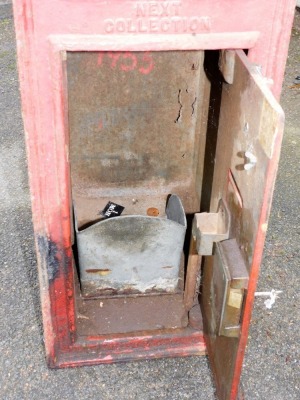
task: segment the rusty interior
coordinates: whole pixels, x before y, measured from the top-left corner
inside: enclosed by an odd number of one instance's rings
[[[159,52],[67,52],[67,71],[72,197],[79,229],[99,220],[99,213],[108,202],[112,201],[125,207],[123,215],[164,216],[166,200],[170,194],[177,194],[182,201],[188,222],[184,251],[184,268],[188,262],[191,232],[191,224],[194,213],[208,210],[209,206],[221,93],[221,79],[218,67],[218,51],[163,51]],[[80,292],[80,278],[77,265],[74,269],[76,277],[77,305],[77,331],[80,336],[93,335],[120,334],[128,332],[176,329],[202,329],[200,308],[196,307],[198,316],[191,318],[184,302],[184,286],[179,293],[136,296],[108,296],[104,298],[84,299]],[[76,255],[76,237],[73,248],[75,266],[78,262]]]

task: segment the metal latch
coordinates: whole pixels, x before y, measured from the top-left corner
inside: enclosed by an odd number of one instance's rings
[[[229,238],[230,220],[230,214],[227,207],[226,203],[222,200],[220,200],[217,213],[201,213],[195,214],[193,225],[193,236],[196,241],[196,248],[199,255],[204,256],[212,255],[213,251],[213,244],[227,239]]]
[[[192,235],[190,246],[186,278],[185,299],[185,307],[188,311],[192,308],[194,304],[198,303],[197,296],[197,291],[200,284],[200,276],[201,256],[207,256],[212,255],[214,243],[228,239],[230,227],[230,215],[226,203],[221,199],[216,213],[196,213],[193,220]]]

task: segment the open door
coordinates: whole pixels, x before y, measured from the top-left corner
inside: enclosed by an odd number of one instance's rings
[[[215,240],[212,255],[204,258],[201,303],[204,322],[204,331],[211,367],[215,377],[217,394],[220,400],[233,400],[238,398],[239,382],[253,304],[254,294],[258,276],[279,157],[284,117],[283,112],[268,88],[265,80],[261,75],[258,68],[250,64],[245,53],[241,51],[232,51],[228,67],[232,74],[228,82],[223,84],[221,106],[210,212],[216,214],[221,202],[226,205],[228,216],[228,238],[221,237],[221,241]]]

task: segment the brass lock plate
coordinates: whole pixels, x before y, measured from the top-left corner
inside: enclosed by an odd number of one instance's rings
[[[230,239],[215,244],[214,261],[212,287],[212,311],[217,334],[221,336],[235,337],[239,337],[241,316],[244,300],[245,291],[248,285],[249,276],[244,259],[237,243],[236,239]]]

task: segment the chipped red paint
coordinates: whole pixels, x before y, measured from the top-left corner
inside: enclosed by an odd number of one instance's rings
[[[50,310],[50,317],[54,333],[53,338],[54,343],[52,347],[56,350],[62,348],[69,348],[70,343],[74,343],[75,321],[75,314],[73,282],[73,274],[72,257],[71,252],[64,248],[60,249],[58,245],[52,240],[46,237],[37,237],[38,252],[40,256],[48,266],[46,279],[48,279],[47,292],[49,296],[50,302],[49,306]],[[53,349],[48,358],[53,359]],[[53,360],[49,360],[49,364],[53,364]]]
[[[64,367],[82,365],[90,365],[98,363],[106,363],[130,361],[145,358],[150,359],[164,357],[178,357],[205,354],[205,346],[202,333],[193,330],[189,329],[166,333],[154,333],[150,335],[141,336],[129,335],[125,337],[116,337],[112,336],[109,338],[93,337],[86,340],[79,341],[72,347],[72,354],[68,353],[61,353],[57,363],[57,367]],[[101,341],[101,346],[98,345]]]

